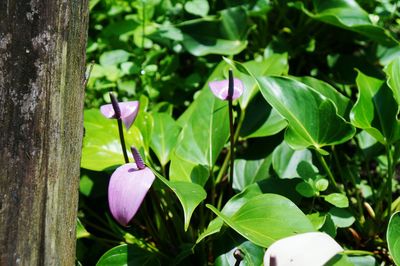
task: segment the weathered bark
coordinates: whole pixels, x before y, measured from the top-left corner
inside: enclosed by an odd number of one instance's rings
[[[83,130],[83,104],[84,90],[83,85],[88,14],[87,9],[87,0],[1,0],[0,5],[0,171],[0,265],[75,265],[75,230],[78,194],[79,168]]]

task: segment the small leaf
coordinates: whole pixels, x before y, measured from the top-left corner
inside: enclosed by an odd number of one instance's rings
[[[329,210],[329,213],[335,225],[336,226],[340,228],[345,228],[350,226],[355,222],[355,218],[350,212],[345,209],[337,208],[338,207],[334,207]]]
[[[390,255],[391,255],[396,265],[400,265],[400,212],[396,212],[391,216],[388,227],[386,236],[388,244],[389,250]]]
[[[194,0],[186,2],[184,7],[187,12],[193,14],[193,15],[197,15],[203,17],[207,15],[209,11],[209,7],[210,8],[207,0]]]
[[[85,228],[81,222],[79,218],[77,218],[76,236],[77,239],[89,237],[90,235],[90,234]]]
[[[230,216],[223,214],[211,205],[205,205],[220,217],[233,229],[244,237],[256,244],[263,247],[267,247],[277,240],[281,238],[301,233],[314,231],[312,224],[296,205],[288,199],[282,196],[274,194],[263,194],[253,198],[248,201],[236,212]],[[280,221],[278,224],[276,221]]]
[[[324,196],[325,201],[326,201],[339,208],[346,208],[349,206],[349,202],[347,197],[345,195],[338,193],[334,193]]]
[[[99,60],[101,65],[104,66],[116,65],[125,62],[127,62],[130,56],[130,53],[129,53],[124,50],[112,50],[114,51],[109,51],[105,52],[101,55]]]
[[[273,168],[280,178],[293,178],[300,177],[299,173],[297,172],[297,168],[300,162],[304,161],[308,162],[312,165],[312,155],[310,151],[306,149],[302,150],[298,150],[296,151],[292,149],[288,146],[284,140],[281,144],[276,147],[272,155],[272,164]]]

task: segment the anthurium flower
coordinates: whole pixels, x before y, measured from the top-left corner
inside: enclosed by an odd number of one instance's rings
[[[139,110],[139,102],[137,101],[122,102],[118,102],[116,98],[114,97],[112,93],[110,93],[110,97],[112,102],[111,104],[102,105],[100,108],[101,113],[107,118],[111,119],[113,118],[117,119],[121,119],[122,121],[125,125],[127,129],[129,129],[135,120]]]
[[[229,100],[229,79],[226,80],[216,81],[209,82],[209,86],[211,90],[214,95],[222,100]],[[234,100],[238,98],[242,95],[244,88],[243,82],[239,79],[235,78],[232,78],[233,83],[232,88],[233,86],[232,94],[232,98],[230,99]]]
[[[108,200],[111,213],[117,222],[124,226],[127,226],[137,212],[143,201],[155,178],[155,176],[151,170],[145,166],[138,152],[135,148],[132,148],[132,152],[134,156],[136,163],[127,163],[117,168],[112,175],[109,182],[108,193]]]
[[[281,239],[272,244],[267,250],[264,257],[264,266],[302,265],[313,266],[322,266],[338,253],[344,251],[335,240],[325,233],[317,232],[310,232]]]

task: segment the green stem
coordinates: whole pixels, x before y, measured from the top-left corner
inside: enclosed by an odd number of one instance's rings
[[[375,254],[373,252],[362,250],[345,250],[341,252],[341,254],[352,255],[370,255],[374,256]]]
[[[121,119],[117,119],[119,135],[120,139],[121,146],[124,158],[125,163],[129,163],[129,161],[126,149],[125,141],[123,132],[122,121]]]
[[[333,175],[323,156],[317,151],[316,153],[318,158],[322,165],[330,180],[330,181],[333,185],[337,191],[342,192],[343,192],[338,186]]]
[[[391,215],[391,206],[393,201],[392,194],[392,181],[394,173],[393,160],[393,158],[390,146],[387,143],[386,147],[387,159],[387,172],[388,170],[387,182],[386,186],[387,186],[386,190],[388,195],[386,195],[388,200],[388,213],[387,217],[390,217]]]

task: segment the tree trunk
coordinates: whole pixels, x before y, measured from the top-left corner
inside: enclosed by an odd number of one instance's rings
[[[87,0],[1,0],[0,5],[0,179],[0,265],[75,265],[75,231],[78,196],[79,172],[83,132],[84,72],[88,17]]]

